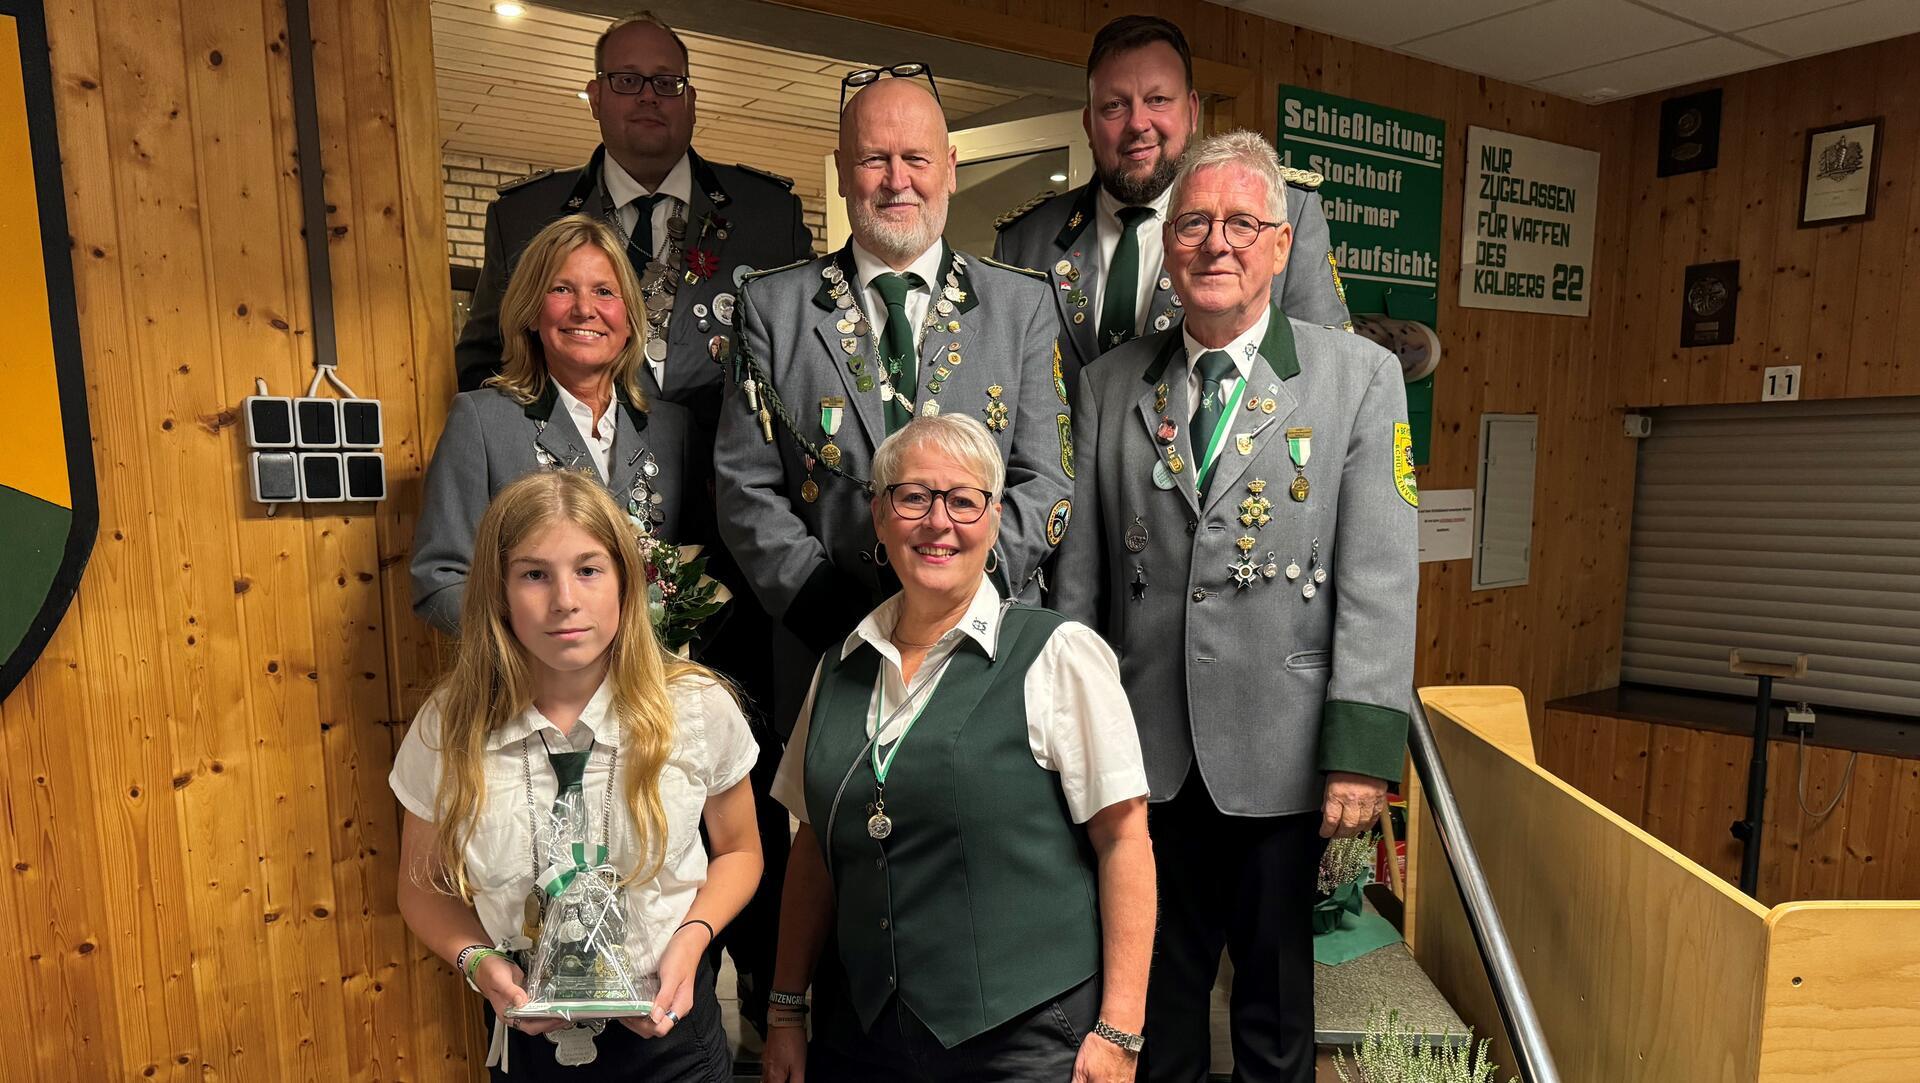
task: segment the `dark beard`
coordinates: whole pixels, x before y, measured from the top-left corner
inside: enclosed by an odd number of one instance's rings
[[[1151,203],[1167,190],[1178,172],[1178,161],[1163,156],[1158,165],[1148,173],[1139,177],[1116,175],[1100,172],[1099,180],[1103,188],[1124,206],[1141,206]]]

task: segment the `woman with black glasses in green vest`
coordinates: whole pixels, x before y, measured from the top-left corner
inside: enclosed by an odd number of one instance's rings
[[[801,822],[786,878],[764,1074],[769,1083],[1128,1081],[1135,1075],[1154,925],[1153,858],[1147,832],[1146,783],[1136,732],[1113,653],[1093,631],[1052,612],[1003,602],[985,572],[1001,521],[1005,469],[987,427],[967,415],[949,414],[913,420],[880,445],[873,460],[874,560],[892,568],[902,586],[822,660],[772,789]],[[1061,499],[1049,515],[1047,535],[1057,545],[1072,509]]]

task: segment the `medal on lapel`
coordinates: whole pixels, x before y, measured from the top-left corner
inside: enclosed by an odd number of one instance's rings
[[[841,427],[846,400],[842,397],[830,396],[820,399],[820,422],[827,439],[819,451],[821,461],[830,467],[837,467],[842,460],[842,450],[832,441]]]
[[[1297,475],[1289,487],[1289,494],[1294,501],[1303,502],[1309,497],[1310,485],[1304,474],[1304,469],[1310,458],[1312,429],[1308,427],[1288,428],[1285,434],[1291,460]]]

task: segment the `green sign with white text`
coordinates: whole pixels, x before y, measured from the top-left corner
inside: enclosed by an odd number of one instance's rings
[[[1331,250],[1344,286],[1350,312],[1380,313],[1437,327],[1442,240],[1445,121],[1300,87],[1282,86],[1279,92],[1279,130],[1274,144],[1283,164],[1320,173],[1325,178],[1319,189],[1330,235]],[[1415,461],[1427,462],[1433,380],[1431,376],[1407,385]]]

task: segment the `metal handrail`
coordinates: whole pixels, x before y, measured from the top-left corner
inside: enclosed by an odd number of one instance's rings
[[[1524,1083],[1559,1083],[1559,1077],[1539,1019],[1476,852],[1467,831],[1440,755],[1417,687],[1411,696],[1410,741],[1415,768],[1423,783],[1440,840],[1462,898],[1467,918],[1491,984],[1494,998],[1519,1063],[1515,1067]]]

